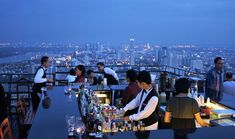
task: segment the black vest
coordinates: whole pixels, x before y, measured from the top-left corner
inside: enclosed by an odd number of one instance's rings
[[[140,120],[145,124],[145,127],[149,126],[157,122],[158,122],[159,117],[158,113],[159,107],[159,100],[158,98],[158,103],[155,109],[152,114],[148,117],[144,119]],[[140,111],[144,110],[145,107],[148,103],[150,99],[154,96],[158,97],[158,95],[155,89],[153,88],[149,94],[148,95],[143,102],[142,106],[141,107]],[[144,92],[142,91],[141,98],[142,100],[143,94]]]
[[[42,87],[46,87],[46,82],[42,82],[44,83],[34,83],[33,90],[33,92],[37,93],[41,93],[41,89]],[[34,78],[35,77],[38,71],[38,70],[42,68],[44,72],[42,78],[46,78],[46,72],[42,66],[41,66],[36,70],[35,74]]]
[[[110,85],[118,85],[119,84],[117,80],[111,75],[104,72],[104,78],[107,78],[107,84]]]

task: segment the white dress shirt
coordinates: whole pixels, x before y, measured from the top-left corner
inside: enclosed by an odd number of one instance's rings
[[[104,70],[105,73],[111,75],[118,81],[119,79],[115,71],[110,68],[105,67]]]
[[[235,81],[225,81],[223,84],[223,93],[230,94],[234,96],[235,96]]]
[[[133,121],[138,121],[142,119],[144,119],[150,116],[155,110],[157,106],[158,102],[158,97],[154,96],[150,99],[148,103],[142,111],[141,110],[142,105],[144,101],[148,95],[152,90],[153,89],[152,87],[145,91],[147,92],[143,94],[142,101],[141,99],[140,101],[141,97],[143,91],[142,89],[140,93],[138,93],[138,94],[135,99],[134,99],[124,107],[124,111],[131,110],[135,109],[135,108],[139,107],[138,112],[137,114],[130,115],[129,118],[131,121],[135,120]],[[156,122],[156,123],[147,127],[145,127],[145,130],[156,130],[158,127],[158,122]]]
[[[44,74],[44,70],[46,70],[43,66],[43,69],[41,68],[38,70],[36,74],[34,79],[34,83],[42,83],[47,82],[47,78],[42,78],[43,74]]]
[[[77,76],[71,75],[67,75],[66,80],[70,83],[74,82],[76,80]]]

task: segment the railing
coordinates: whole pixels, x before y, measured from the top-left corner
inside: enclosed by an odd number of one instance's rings
[[[152,65],[146,66],[128,65],[107,65],[107,67],[109,67],[115,70],[121,82],[124,80],[125,80],[125,74],[128,69],[134,69],[137,71],[146,70],[153,74],[157,75],[157,77],[159,77],[161,72],[166,72],[168,75],[169,76],[177,77],[182,76],[194,76],[202,78],[204,78],[204,74],[202,73],[198,73],[187,70],[181,68],[166,66],[160,66]],[[63,66],[57,66],[55,70],[56,76],[56,82],[55,84],[57,84],[61,81],[62,82],[66,81],[64,80],[68,72],[71,68],[75,68],[73,66],[69,67]],[[86,66],[86,69],[91,69],[93,70],[95,74],[99,74],[99,73],[96,66]],[[57,78],[59,75],[60,77],[60,79]],[[158,80],[158,79],[159,78],[155,79]]]
[[[109,67],[115,70],[119,77],[121,83],[125,80],[125,74],[128,69],[134,69],[137,71],[146,70],[150,72],[151,74],[155,74],[158,78],[159,77],[161,72],[165,72],[167,73],[169,77],[189,76],[194,76],[202,78],[204,78],[204,74],[202,73],[198,73],[187,70],[181,68],[166,66],[164,65],[160,66],[152,65],[146,66],[142,66],[132,65],[134,66],[128,65],[107,65],[107,67]],[[30,82],[28,83],[33,83],[34,74],[23,74],[12,73],[8,74],[0,74],[0,83],[2,83],[6,92],[15,92],[16,85],[20,82],[17,82],[22,78],[26,79]],[[60,84],[65,82],[65,78],[69,71],[72,67],[60,66],[56,66],[54,72],[52,73],[48,73],[48,76],[54,80],[53,84],[56,85],[60,85]],[[90,69],[94,70],[95,74],[99,74],[99,73],[96,66],[85,66],[86,70]],[[155,79],[158,80],[159,78]]]

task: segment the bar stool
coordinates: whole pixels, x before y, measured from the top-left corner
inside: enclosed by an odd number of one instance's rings
[[[17,82],[18,82],[16,88],[17,96],[17,100],[19,100],[21,96],[24,96],[26,103],[28,108],[30,108],[31,97],[32,89],[32,84],[30,80],[24,78],[20,78]]]
[[[3,122],[1,123],[0,130],[0,138],[3,139],[4,139],[6,135],[8,138],[9,139],[13,139],[12,129],[11,128],[8,118],[5,118]]]

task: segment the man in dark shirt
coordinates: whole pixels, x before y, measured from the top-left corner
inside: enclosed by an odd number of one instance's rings
[[[129,84],[125,89],[123,95],[121,102],[121,103],[123,106],[124,107],[132,100],[134,99],[141,90],[138,85],[136,81],[137,77],[137,75],[136,71],[131,69],[132,70],[128,70],[126,73],[126,79]]]
[[[216,57],[214,60],[215,67],[208,72],[206,76],[206,93],[205,95],[207,99],[208,97],[212,100],[216,101],[220,101],[221,100],[223,96],[223,91],[222,93],[223,87],[223,82],[224,78],[223,73],[223,59],[220,57]]]

